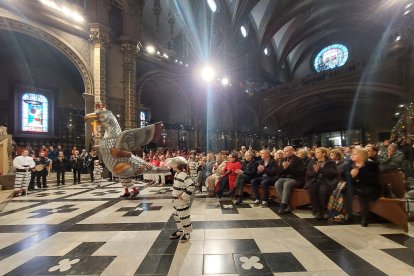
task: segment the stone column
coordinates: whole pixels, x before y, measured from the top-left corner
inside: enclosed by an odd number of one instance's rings
[[[90,26],[90,40],[93,45],[93,66],[94,88],[94,97],[95,103],[106,103],[106,53],[109,46],[109,28],[97,23],[91,23]]]
[[[138,55],[139,50],[136,44],[129,41],[124,41],[121,45],[121,51],[123,55],[123,75],[125,107],[125,116],[124,114],[125,129],[137,128],[137,114],[136,87],[136,59]]]
[[[91,113],[95,111],[95,102],[94,95],[85,93],[82,96],[84,100],[85,104],[85,114],[87,114]],[[90,146],[92,146],[95,144],[97,137],[95,137],[95,141],[92,141],[92,131],[93,133],[92,125],[88,122],[89,123],[85,123],[85,148],[89,150],[90,150]]]

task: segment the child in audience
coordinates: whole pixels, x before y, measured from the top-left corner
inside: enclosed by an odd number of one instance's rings
[[[100,163],[100,160],[96,160],[94,161],[93,178],[93,182],[96,186],[96,188],[100,188],[100,184],[102,181],[102,176],[103,168]]]

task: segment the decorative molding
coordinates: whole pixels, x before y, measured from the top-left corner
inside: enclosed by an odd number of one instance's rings
[[[91,24],[90,25],[90,32],[89,41],[93,44],[95,48],[106,48],[110,46],[109,33],[110,29],[102,25],[95,23]]]
[[[124,58],[124,62],[128,62],[130,63],[135,62],[139,52],[139,49],[136,44],[134,44],[127,42],[125,42],[121,44],[121,48],[120,49],[122,53]]]

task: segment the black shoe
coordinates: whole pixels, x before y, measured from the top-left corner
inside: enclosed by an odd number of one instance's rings
[[[180,239],[180,242],[183,243],[187,242],[190,238],[190,234],[189,233],[185,233],[187,234],[182,235]]]
[[[24,190],[22,190],[21,195],[24,196],[28,193]]]
[[[237,201],[236,200],[234,204],[236,205],[240,205],[244,202],[243,201],[240,197]]]
[[[183,231],[181,230],[177,230],[177,231],[170,235],[170,239],[176,239],[180,238],[183,234]]]
[[[130,193],[125,193],[119,197],[123,198],[129,198],[131,196]]]
[[[261,200],[257,199],[253,202],[254,206],[256,206],[256,207],[260,205],[260,201]]]
[[[49,187],[46,185],[42,187],[44,188],[44,189]]]
[[[363,227],[367,227],[368,225],[368,223],[364,218],[361,222],[361,226]]]
[[[267,208],[268,206],[268,201],[262,201],[261,206],[263,208]]]
[[[286,213],[285,210],[287,206],[286,204],[281,204],[277,212],[279,213],[277,214],[285,214]]]

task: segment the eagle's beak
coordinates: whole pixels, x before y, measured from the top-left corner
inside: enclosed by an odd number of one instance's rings
[[[84,118],[85,121],[96,120],[94,121],[98,120],[98,115],[95,113],[88,113],[90,114],[86,114],[84,117]]]

